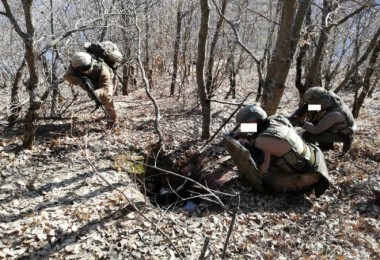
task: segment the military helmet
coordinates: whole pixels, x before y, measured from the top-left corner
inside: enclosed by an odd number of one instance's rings
[[[74,69],[78,69],[91,65],[92,59],[91,55],[85,52],[77,52],[72,56],[71,61],[71,63]]]
[[[267,115],[265,111],[259,106],[255,105],[248,105],[243,108],[237,113],[236,118],[236,122],[239,123],[245,123],[249,122],[253,120],[263,120],[267,118]]]
[[[328,94],[328,90],[325,89],[321,87],[311,87],[313,88],[309,88],[304,94],[303,99],[305,103],[310,104],[315,103],[318,98],[323,95]]]

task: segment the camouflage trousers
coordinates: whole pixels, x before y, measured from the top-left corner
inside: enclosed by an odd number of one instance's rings
[[[109,115],[111,121],[116,122],[117,120],[117,115],[113,100],[113,90],[111,87],[106,89],[104,88],[98,89],[94,91],[95,93],[99,98],[102,102],[105,109]]]
[[[267,173],[261,174],[258,167],[255,162],[251,157],[249,151],[236,140],[228,136],[226,136],[224,141],[228,152],[238,168],[239,172],[250,185],[252,185],[255,190],[261,192],[265,191],[276,192],[294,192],[309,189],[314,189],[317,197],[321,196],[326,190],[329,187],[330,181],[327,168],[323,154],[319,148],[313,146],[311,148],[315,150],[316,160],[313,167],[313,171],[301,173],[286,173],[274,167],[270,167]]]
[[[326,163],[322,152],[317,146],[313,145],[309,145],[315,154],[315,161],[311,171],[306,172],[294,173],[285,173],[278,169],[274,167],[270,167],[267,174],[263,175],[263,181],[264,185],[272,191],[277,192],[290,192],[314,189],[316,197],[323,195],[325,191],[326,191],[330,184],[330,180]]]
[[[318,143],[318,145],[322,150],[327,149],[333,149],[333,144],[334,142],[343,143],[343,153],[346,153],[351,147],[353,140],[354,135],[352,134],[343,134],[326,131],[318,134],[312,134],[308,132],[303,132],[302,137],[306,142],[316,144],[314,143]]]

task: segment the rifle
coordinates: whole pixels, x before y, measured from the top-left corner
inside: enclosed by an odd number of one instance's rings
[[[303,122],[308,112],[308,104],[304,104],[304,105],[296,110],[292,115],[288,117],[288,119],[293,126],[297,126],[298,125],[302,122]]]
[[[96,108],[90,113],[92,113],[98,109],[100,106],[105,113],[109,118],[110,116],[103,105],[102,101],[99,98],[96,94],[95,94],[93,85],[89,78],[85,76],[82,75],[78,70],[73,68],[73,69],[76,74],[81,80],[86,89],[90,96],[90,98],[94,100],[96,104]]]

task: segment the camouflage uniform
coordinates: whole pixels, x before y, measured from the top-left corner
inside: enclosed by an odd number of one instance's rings
[[[92,59],[92,70],[89,75],[85,75],[90,79],[94,86],[95,93],[99,98],[102,102],[105,109],[108,113],[113,123],[117,122],[117,116],[116,111],[113,100],[113,95],[115,83],[115,79],[113,71],[103,62],[98,60]],[[72,66],[69,66],[64,76],[65,80],[74,85],[79,85],[82,89],[86,90],[86,89],[81,80],[76,74]]]
[[[278,115],[271,116],[267,118],[265,112],[260,108],[253,106],[245,106],[236,116],[237,122],[242,123],[248,123],[258,119],[265,123],[265,127],[258,126],[258,133],[246,138],[250,140],[253,145],[257,147],[256,141],[262,136],[261,140],[265,139],[265,147],[261,148],[270,151],[268,147],[273,146],[271,149],[289,151],[281,156],[270,155],[270,161],[268,170],[262,175],[259,169],[261,167],[251,158],[251,154],[237,141],[229,136],[225,138],[227,150],[238,167],[239,170],[250,184],[260,192],[265,188],[275,192],[296,191],[302,190],[310,188],[314,188],[317,196],[322,195],[328,187],[330,182],[326,165],[323,155],[320,149],[314,145],[307,144],[300,138],[290,123],[285,117]]]
[[[314,145],[305,143],[298,135],[290,123],[285,117],[279,115],[275,115],[268,118],[270,121],[270,125],[256,137],[270,137],[282,140],[288,143],[292,148],[289,152],[280,157],[271,156],[271,162],[269,170],[263,177],[263,183],[272,190],[280,192],[283,191],[295,191],[304,189],[307,183],[315,182],[313,185],[317,196],[322,195],[328,187],[330,182],[327,168],[323,154],[319,148]]]
[[[305,102],[309,104],[321,104],[321,110],[316,112],[309,112],[308,118],[302,126],[305,131],[302,135],[303,139],[307,142],[314,143],[318,142],[319,146],[322,148],[331,148],[334,142],[343,142],[343,153],[346,153],[350,148],[353,141],[355,126],[354,119],[350,110],[341,98],[334,93],[319,87],[313,87],[306,92],[304,98]]]

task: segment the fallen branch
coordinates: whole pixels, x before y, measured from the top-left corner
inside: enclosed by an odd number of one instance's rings
[[[76,117],[58,117],[53,116],[49,117],[39,117],[36,119],[37,121],[40,120],[53,120],[57,121],[72,120],[77,120],[80,118]],[[23,118],[21,119],[17,119],[11,122],[14,123],[24,123],[25,121],[25,119]],[[4,119],[6,118],[0,118],[0,120]]]
[[[231,221],[227,235],[224,246],[222,257],[222,259],[225,259],[225,257],[227,249],[228,242],[232,232],[234,224],[236,220],[237,213],[239,209],[240,203],[240,195],[238,192],[236,195],[236,205],[233,216],[231,220]]]
[[[127,159],[130,161],[134,163],[140,164],[147,167],[164,172],[184,179],[189,181],[199,186],[206,191],[209,192],[210,195],[215,198],[218,203],[225,209],[227,210],[227,209],[224,204],[220,199],[212,190],[198,182],[190,178],[174,172],[170,171],[154,166],[144,163],[140,161],[136,161],[131,159]]]
[[[206,142],[199,150],[201,153],[206,146],[206,145],[210,143],[220,131],[220,130],[224,128],[224,127],[231,119],[237,112],[240,108],[242,106],[244,106],[244,103],[253,92],[250,92],[238,106],[234,111],[229,117],[219,128]]]
[[[210,237],[206,237],[205,240],[205,242],[202,249],[201,254],[199,258],[199,260],[203,260],[205,257],[205,255],[207,251],[208,246],[210,241]]]
[[[87,149],[81,147],[84,152],[86,161],[91,167],[97,176],[98,176],[106,183],[111,187],[122,195],[127,200],[129,204],[127,205],[130,207],[142,217],[155,227],[169,242],[178,255],[179,258],[182,259],[181,254],[176,247],[168,235],[161,229],[151,220],[143,214],[141,210],[126,196],[125,193],[116,187],[105,178],[98,172],[96,168],[90,160],[87,151]],[[87,140],[86,142],[86,148],[87,146]]]

